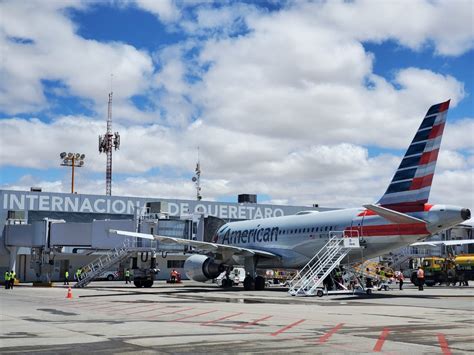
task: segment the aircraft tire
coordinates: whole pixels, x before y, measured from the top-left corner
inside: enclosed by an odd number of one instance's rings
[[[223,280],[222,278],[222,288],[230,288],[232,285],[232,280],[224,278]]]
[[[250,276],[246,276],[243,283],[244,285],[244,290],[248,291],[256,289],[255,288],[255,279]]]
[[[316,294],[318,297],[322,297],[324,294],[323,290],[319,289],[320,290],[317,290]]]
[[[264,290],[265,288],[265,278],[264,278],[261,276],[257,276],[255,279],[255,290],[259,290],[257,291]]]

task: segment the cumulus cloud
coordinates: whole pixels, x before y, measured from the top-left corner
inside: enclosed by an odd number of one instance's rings
[[[2,49],[2,58],[0,90],[0,103],[3,112],[11,114],[38,111],[49,107],[44,94],[45,81],[58,82],[63,85],[68,95],[86,98],[103,105],[106,101],[104,93],[110,92],[110,74],[114,74],[113,84],[118,102],[126,99],[146,89],[153,70],[152,61],[149,55],[127,44],[115,42],[105,43],[85,39],[77,35],[75,26],[59,5],[70,8],[71,3],[58,3],[57,7],[45,5],[36,1],[20,2],[7,1],[0,4],[2,19],[0,23],[0,45]]]
[[[50,191],[68,191],[70,180],[65,173],[63,180],[47,179],[43,169],[59,169],[59,151],[78,151],[87,155],[85,168],[78,170],[77,190],[86,193],[104,193],[105,156],[97,154],[97,135],[105,131],[106,101],[111,65],[114,73],[114,129],[122,135],[121,151],[114,152],[114,195],[193,198],[195,191],[190,178],[196,162],[196,148],[200,146],[203,195],[206,200],[235,196],[239,193],[255,193],[269,196],[269,202],[339,207],[354,206],[376,201],[385,191],[404,152],[430,105],[450,98],[452,109],[467,96],[461,78],[416,67],[394,68],[392,77],[377,76],[373,70],[375,55],[366,51],[363,42],[392,40],[417,51],[431,42],[438,54],[451,55],[463,53],[472,47],[472,34],[465,30],[465,16],[441,18],[442,12],[456,14],[467,7],[465,2],[454,2],[450,10],[445,2],[416,1],[378,4],[371,1],[342,2],[291,3],[278,11],[265,11],[255,5],[227,4],[213,6],[196,2],[188,6],[186,2],[137,0],[136,6],[152,13],[171,31],[183,30],[188,37],[180,43],[164,46],[154,53],[147,53],[125,43],[111,42],[107,43],[81,38],[61,7],[2,2],[0,8],[12,18],[0,25],[0,44],[7,48],[7,60],[1,70],[5,80],[0,83],[0,104],[5,113],[27,113],[46,108],[52,103],[46,98],[44,80],[59,82],[53,89],[57,95],[76,96],[93,102],[91,115],[58,116],[45,123],[29,113],[0,119],[0,165],[34,168],[38,176],[30,174],[14,183],[4,184],[3,188],[27,188],[37,184]],[[433,189],[433,201],[471,205],[473,170],[473,118],[448,122]],[[132,99],[134,95],[143,95],[151,105],[149,110],[137,108]],[[445,26],[442,34],[436,25]]]

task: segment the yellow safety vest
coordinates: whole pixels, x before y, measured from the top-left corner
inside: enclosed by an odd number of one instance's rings
[[[69,277],[69,273],[67,270],[65,273],[65,277],[68,278]]]
[[[128,271],[129,270],[125,271],[125,276],[128,277],[130,276],[130,272]]]
[[[10,275],[10,280],[15,280],[16,274],[15,272],[11,272]]]
[[[9,272],[5,272],[5,281],[9,281],[10,279],[10,273]]]

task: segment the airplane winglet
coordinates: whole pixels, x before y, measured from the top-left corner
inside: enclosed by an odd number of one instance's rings
[[[365,208],[383,217],[392,222],[397,223],[426,223],[424,220],[410,216],[406,214],[399,212],[383,207],[376,205],[370,204],[366,204],[368,205],[364,205]]]

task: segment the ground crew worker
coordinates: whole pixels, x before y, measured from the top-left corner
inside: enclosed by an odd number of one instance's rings
[[[369,268],[366,268],[366,288],[372,288],[373,286],[373,282],[372,277],[371,277]]]
[[[417,272],[417,278],[419,289],[419,291],[423,291],[424,277],[424,271],[421,266],[419,266]]]
[[[10,276],[10,281],[9,279],[10,285],[10,289],[13,289],[16,276],[16,273],[12,270],[11,269]]]
[[[176,282],[177,276],[177,272],[174,268],[171,273],[171,282],[174,283]]]
[[[69,274],[68,270],[66,270],[64,276],[64,285],[69,285]]]
[[[76,275],[76,281],[79,281],[80,280],[80,276],[82,272],[83,271],[79,268],[78,270],[77,268]]]
[[[130,273],[129,269],[126,269],[125,272],[125,278],[126,284],[131,283],[130,280]]]
[[[398,276],[399,284],[399,290],[403,290],[404,277],[403,273],[403,269],[401,269]]]
[[[9,289],[10,287],[10,275],[9,271],[6,271],[5,274],[5,289]]]

